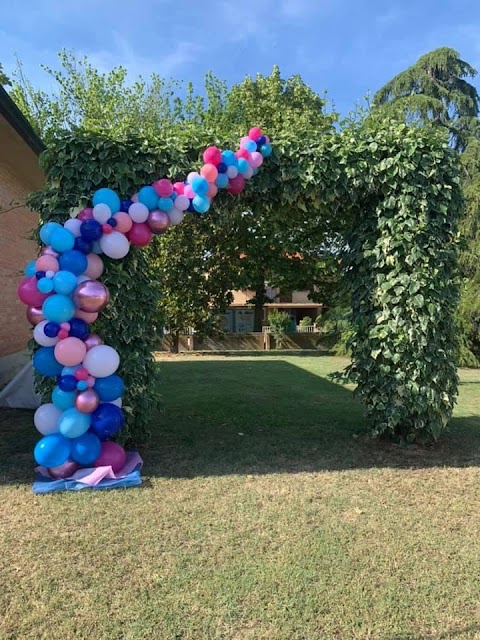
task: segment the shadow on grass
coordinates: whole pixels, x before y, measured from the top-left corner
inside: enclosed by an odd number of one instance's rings
[[[294,473],[327,470],[345,470],[377,467],[414,468],[478,466],[480,459],[480,416],[456,417],[438,444],[429,448],[404,448],[385,442],[374,441],[363,435],[367,427],[360,404],[354,399],[351,391],[326,379],[322,359],[315,358],[308,370],[278,359],[212,360],[201,358],[164,360],[161,364],[163,375],[163,411],[151,422],[152,439],[141,451],[145,461],[145,476],[193,478],[199,476],[239,474]],[[0,412],[0,483],[14,484],[33,481],[32,451],[38,436],[33,426],[32,412],[7,410]]]

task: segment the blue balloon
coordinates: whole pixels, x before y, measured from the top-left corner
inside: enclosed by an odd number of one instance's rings
[[[230,166],[235,166],[237,163],[237,159],[234,152],[230,150],[227,150],[222,152],[222,161],[227,167]]]
[[[87,382],[83,380],[79,380],[77,383],[77,390],[80,391],[85,391],[88,387]]]
[[[75,239],[74,249],[83,253],[86,254],[90,253],[92,249],[92,242],[90,242],[86,240],[82,237],[81,236],[76,238]]]
[[[113,404],[105,403],[101,403],[91,415],[91,431],[94,433],[103,441],[108,439],[115,435],[123,426],[125,419],[123,412],[120,408]]]
[[[209,186],[208,182],[205,178],[201,177],[195,177],[192,181],[191,185],[192,189],[197,195],[202,196],[206,196]]]
[[[112,210],[112,215],[120,211],[121,204],[120,199],[116,192],[108,188],[101,188],[95,192],[92,201],[94,207],[98,204],[105,204]]]
[[[80,228],[80,232],[83,239],[88,242],[93,242],[100,239],[103,235],[102,226],[98,221],[94,219],[83,221]]]
[[[243,144],[243,148],[249,152],[252,153],[257,150],[257,144],[256,142],[252,140],[248,140]]]
[[[58,229],[63,229],[62,225],[56,222],[48,222],[40,228],[40,238],[42,242],[46,245],[50,244],[51,237],[54,231]]]
[[[75,236],[67,229],[63,227],[55,228],[50,235],[50,244],[54,250],[58,252],[62,252],[73,249],[75,242]]]
[[[71,456],[73,460],[79,464],[87,466],[93,464],[100,454],[101,450],[101,441],[96,434],[88,432],[79,437],[71,440]]]
[[[62,415],[59,420],[58,427],[61,434],[67,438],[78,438],[88,431],[91,421],[91,414],[82,413],[75,408],[68,408]]]
[[[120,376],[114,374],[103,378],[97,378],[93,388],[97,393],[102,402],[110,402],[118,398],[123,395],[125,388],[123,380]]]
[[[216,186],[221,189],[227,188],[229,184],[229,179],[226,173],[222,173],[220,174],[219,174],[215,182]]]
[[[42,293],[47,294],[52,292],[54,287],[53,283],[53,279],[47,278],[48,277],[43,277],[37,281],[37,289]]]
[[[116,219],[115,218],[111,218],[106,222],[113,228],[115,228],[117,225],[118,224]]]
[[[70,321],[70,325],[69,336],[78,338],[83,340],[90,334],[89,325],[85,321],[79,318],[72,318]]]
[[[54,322],[47,322],[47,323],[44,327],[44,332],[46,336],[52,338],[57,337],[58,334],[60,330],[60,326],[58,323]]]
[[[121,202],[120,211],[128,213],[129,208],[133,202],[132,200],[125,200]]]
[[[174,202],[178,195],[174,190],[170,196],[170,199]]]
[[[54,275],[53,280],[53,285],[56,293],[64,295],[68,295],[73,292],[77,285],[77,278],[75,274],[70,271],[60,270]]]
[[[158,209],[165,212],[168,212],[172,210],[174,205],[172,200],[170,197],[166,198],[166,197],[162,197],[158,199]]]
[[[139,190],[138,195],[138,201],[143,204],[151,211],[156,209],[158,202],[158,195],[156,191],[153,187],[149,186],[144,186]]]
[[[69,321],[73,316],[75,312],[75,306],[72,299],[62,294],[54,294],[45,300],[42,307],[42,311],[44,316],[48,321],[60,323]]]
[[[201,196],[197,195],[193,200],[193,205],[194,207],[196,212],[203,214],[207,212],[209,210],[210,206],[210,200],[209,198],[205,196]]]
[[[30,262],[29,262],[26,267],[24,272],[27,277],[35,276],[36,272],[36,268],[35,267],[36,261],[34,260]]]
[[[72,250],[64,252],[59,258],[59,262],[60,268],[62,270],[70,271],[76,275],[80,275],[86,270],[88,266],[88,262],[86,256],[81,252],[77,250]]]
[[[239,173],[243,174],[247,172],[250,166],[248,162],[245,158],[239,158],[238,163],[238,169]]]
[[[263,157],[269,157],[272,153],[272,146],[269,144],[267,143],[262,145],[260,151]]]
[[[81,368],[82,368],[80,364],[75,366],[67,366],[62,368],[61,375],[65,376],[69,375],[74,376],[76,371]]]
[[[34,456],[37,463],[45,467],[55,467],[64,464],[68,459],[70,455],[70,442],[60,434],[55,433],[46,436],[40,439],[34,449]]]
[[[77,381],[74,375],[61,375],[58,379],[58,386],[62,391],[69,392],[75,391],[77,386]]]
[[[34,353],[33,360],[33,367],[40,375],[48,377],[54,377],[60,374],[62,370],[62,366],[56,359],[54,353],[54,347],[41,347]]]
[[[73,391],[66,391],[62,390],[58,385],[53,389],[52,396],[52,402],[59,410],[64,411],[71,408],[75,406],[76,393]]]

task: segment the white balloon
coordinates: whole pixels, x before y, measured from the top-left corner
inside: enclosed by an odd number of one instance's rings
[[[105,203],[101,203],[96,205],[93,209],[93,218],[101,224],[105,224],[112,216],[112,212],[110,208]]]
[[[37,409],[34,415],[34,424],[38,431],[43,435],[49,435],[58,432],[58,422],[63,413],[52,404],[50,403],[41,406]]]
[[[119,354],[114,348],[107,345],[100,345],[91,348],[87,353],[83,361],[83,365],[92,376],[102,378],[113,374],[118,369],[120,361]]]
[[[81,224],[82,226],[82,221],[77,218],[73,218],[68,220],[64,223],[64,228],[65,228],[71,232],[74,236],[75,237],[80,237],[81,233],[80,230]]]
[[[178,195],[174,202],[174,206],[176,210],[182,211],[186,211],[190,205],[190,201],[188,197],[182,194],[183,195]]]
[[[111,404],[113,404],[119,407],[122,407],[122,398],[120,397],[114,400],[109,402]]]
[[[103,252],[108,256],[114,259],[120,259],[124,257],[128,254],[131,245],[125,235],[114,230],[112,233],[103,235],[100,240],[100,246]]]
[[[132,220],[137,223],[141,223],[145,222],[148,218],[149,214],[149,210],[143,203],[137,202],[132,204],[129,208],[128,213]]]
[[[81,275],[77,277],[77,283],[80,284],[83,282],[87,281],[92,279],[92,278],[86,275]]]
[[[233,166],[229,166],[226,173],[229,178],[234,178],[238,175],[238,171],[237,167]]]
[[[170,224],[174,226],[177,225],[183,221],[184,215],[183,211],[179,211],[178,209],[174,208],[168,213],[169,221],[170,219]]]
[[[56,345],[59,340],[58,337],[51,338],[45,335],[44,328],[48,322],[46,319],[35,326],[33,334],[35,340],[39,345],[48,347]]]

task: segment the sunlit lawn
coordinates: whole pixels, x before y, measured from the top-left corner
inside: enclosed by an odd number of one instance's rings
[[[105,492],[87,492],[34,497],[31,492],[32,467],[31,448],[36,436],[29,412],[0,412],[0,639],[59,639],[260,640],[480,638],[480,371],[463,371],[460,400],[451,427],[438,446],[428,450],[373,443],[361,435],[365,427],[361,411],[350,390],[327,381],[326,374],[346,364],[336,357],[272,356],[249,357],[183,357],[162,359],[164,409],[152,422],[152,441],[143,451],[145,488]]]

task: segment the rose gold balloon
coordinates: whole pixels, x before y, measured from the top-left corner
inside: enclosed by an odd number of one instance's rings
[[[82,311],[89,313],[94,313],[103,310],[107,305],[110,299],[110,295],[106,286],[99,282],[94,280],[87,280],[78,285],[74,291],[73,298],[76,306]]]
[[[54,467],[48,468],[49,475],[55,479],[62,479],[67,478],[73,475],[80,467],[76,462],[72,461],[67,461],[61,465]]]
[[[87,348],[87,351],[96,346],[99,346],[103,344],[103,341],[98,335],[94,334],[89,334],[85,340],[85,344]]]
[[[47,246],[43,248],[40,255],[42,256],[45,255],[49,255],[54,257],[58,257],[59,253],[54,250],[51,246]]]
[[[97,319],[99,314],[97,313],[91,313],[85,312],[79,309],[76,309],[74,316],[74,317],[79,318],[90,324],[94,323]]]
[[[79,412],[89,414],[93,412],[98,406],[100,402],[98,394],[92,389],[87,389],[77,395],[75,402],[75,406]]]
[[[157,210],[153,210],[149,215],[147,220],[147,224],[151,231],[155,234],[159,234],[163,233],[167,230],[170,225],[170,220],[167,213]]]
[[[26,312],[26,316],[29,323],[33,326],[35,326],[44,320],[45,318],[42,311],[42,307],[28,306]]]

